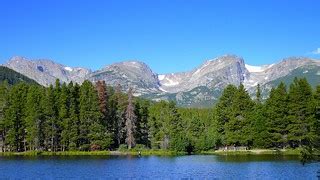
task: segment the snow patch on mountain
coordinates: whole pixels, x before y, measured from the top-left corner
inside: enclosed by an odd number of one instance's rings
[[[264,70],[265,69],[261,66],[254,66],[246,64],[245,63],[245,67],[246,67],[248,71],[252,73],[253,72],[263,72]]]
[[[65,70],[69,71],[73,71],[74,70],[70,67],[64,67]]]
[[[160,87],[159,86],[159,90],[165,92],[169,92],[164,89]]]
[[[158,79],[161,81],[164,80],[165,76],[166,75],[158,75]]]
[[[162,85],[167,86],[175,86],[179,84],[179,82],[177,81],[171,80],[173,79],[165,78],[167,81],[167,82],[162,84]]]

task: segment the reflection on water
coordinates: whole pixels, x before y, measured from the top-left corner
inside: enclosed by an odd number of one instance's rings
[[[245,155],[237,156],[233,155],[223,156],[215,156],[196,155],[192,156],[163,157],[151,156],[144,157],[132,156],[50,156],[46,157],[42,156],[36,157],[0,157],[0,170],[1,178],[8,179],[30,179],[41,178],[39,179],[57,178],[68,179],[72,178],[76,179],[91,178],[97,179],[116,178],[140,178],[155,179],[172,178],[176,179],[187,178],[212,179],[212,178],[225,179],[237,179],[241,178],[260,179],[317,179],[317,172],[320,168],[320,163],[313,163],[303,166],[300,162],[297,156],[253,155]]]

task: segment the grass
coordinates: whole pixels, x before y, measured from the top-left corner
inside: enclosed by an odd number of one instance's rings
[[[183,155],[187,154],[185,152],[181,152],[165,150],[161,150],[145,149],[133,149],[131,150],[126,150],[116,151],[119,152],[121,154],[140,155],[139,154],[140,151],[141,155],[145,155],[149,156],[147,155],[165,156],[170,156]]]
[[[105,155],[111,155],[111,151],[74,151],[65,151],[57,152],[39,151],[29,151],[25,152],[4,152],[0,153],[0,156],[83,156],[90,155],[94,156]]]
[[[122,149],[117,151],[70,151],[58,152],[38,151],[16,152],[4,152],[0,153],[0,156],[95,156],[118,155],[133,155],[138,156],[140,151],[142,156],[149,156],[153,155],[158,156],[170,156],[185,155],[188,153],[182,152],[173,151],[165,150],[141,149],[132,149],[130,150],[126,149]],[[253,150],[239,151],[203,151],[194,153],[194,154],[209,155],[265,155],[301,155],[301,149],[287,149],[283,150],[261,149],[251,149]]]
[[[185,153],[175,152],[177,151],[157,150],[136,150],[132,149],[134,150],[111,151],[70,151],[58,152],[38,151],[17,152],[4,152],[0,153],[0,156],[97,156],[118,155],[134,155],[138,156],[139,152],[144,156],[149,156],[153,155],[160,156],[168,156],[185,155]]]

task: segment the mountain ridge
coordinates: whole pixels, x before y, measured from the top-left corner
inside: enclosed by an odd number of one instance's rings
[[[221,90],[229,84],[238,85],[243,84],[252,95],[255,91],[255,88],[259,83],[265,91],[269,91],[273,85],[271,82],[288,75],[297,68],[311,66],[315,66],[315,72],[318,68],[320,73],[320,61],[315,59],[304,57],[291,57],[285,58],[278,62],[268,65],[256,66],[248,65],[242,57],[235,55],[227,54],[204,62],[198,66],[189,71],[173,73],[159,74],[155,72],[145,63],[141,61],[135,60],[124,61],[111,64],[95,71],[86,68],[76,67],[71,67],[57,63],[51,60],[45,59],[30,60],[24,57],[16,56],[11,59],[4,65],[36,81],[40,84],[46,86],[53,84],[57,78],[64,82],[74,81],[81,84],[84,80],[89,80],[93,82],[104,80],[108,85],[115,86],[120,84],[124,92],[130,87],[135,88],[135,95],[149,98],[155,100],[173,100],[180,104],[188,106],[192,104],[201,104],[201,101],[214,102],[218,97]],[[312,76],[318,77],[319,75],[316,73]]]

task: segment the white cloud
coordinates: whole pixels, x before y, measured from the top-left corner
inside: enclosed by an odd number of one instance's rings
[[[318,55],[320,54],[320,48],[318,48],[311,53]]]

